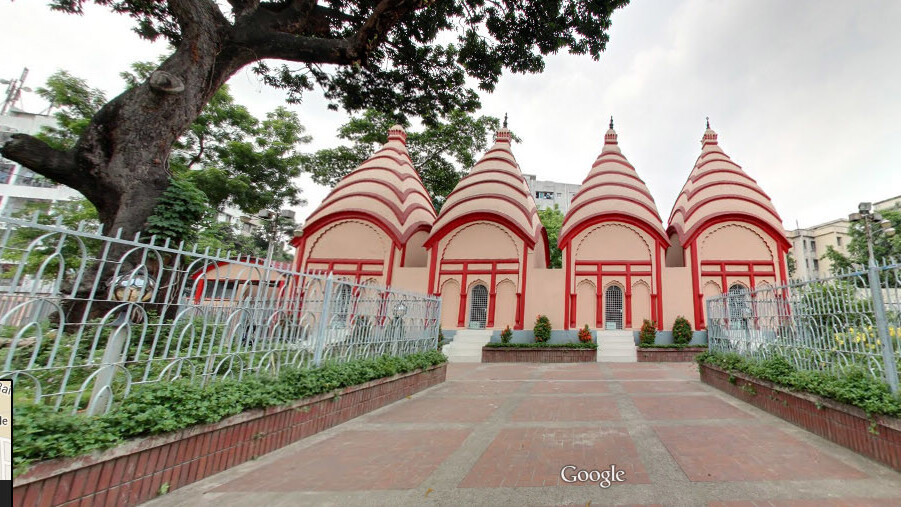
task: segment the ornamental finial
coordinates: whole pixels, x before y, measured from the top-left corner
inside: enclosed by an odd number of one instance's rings
[[[709,117],[710,116],[706,117],[706,128],[709,129],[710,129]]]
[[[503,128],[505,128],[506,129],[508,125],[508,117],[506,112],[505,114],[503,124]]]
[[[610,121],[609,128],[612,129],[614,128],[613,117],[612,115],[610,118]]]

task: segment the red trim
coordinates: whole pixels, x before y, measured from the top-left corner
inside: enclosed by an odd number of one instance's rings
[[[606,186],[614,186],[631,189],[636,191],[647,197],[653,202],[653,197],[646,188],[644,188],[620,182],[602,182],[588,186],[582,185],[577,193],[573,196],[572,200],[575,201],[581,195],[584,193],[594,189]]]
[[[583,181],[582,186],[586,185],[590,181],[600,177],[612,174],[625,176],[641,183],[644,185],[646,183],[639,177],[633,173],[607,170],[591,174]],[[617,162],[615,161],[608,161],[611,162]]]
[[[604,163],[609,163],[618,164],[626,167],[634,171],[635,169],[628,161],[625,156],[620,153],[610,152],[602,153],[592,165],[590,169],[593,169],[600,165]],[[604,158],[611,155],[616,156],[622,157],[624,160],[619,160]],[[602,174],[601,172],[596,174]]]
[[[306,240],[306,236],[302,236],[298,238],[293,238],[298,240],[296,248],[295,271],[300,272],[302,271],[303,261],[305,254]],[[292,239],[292,246],[294,243]]]
[[[611,222],[620,222],[632,225],[638,227],[645,232],[658,239],[665,245],[669,245],[669,240],[664,236],[663,231],[653,227],[648,222],[641,218],[634,215],[623,212],[617,213],[607,213],[600,215],[592,215],[587,217],[569,228],[558,240],[558,245],[562,245],[570,241],[578,234],[589,227],[602,223]],[[561,232],[564,232],[564,227],[561,227]]]
[[[595,266],[595,271],[582,271],[576,270],[575,276],[595,276],[596,294],[596,327],[603,327],[602,301],[603,293],[603,276],[625,276],[625,302],[624,328],[632,328],[631,314],[632,276],[650,276],[653,285],[652,260],[644,261],[604,260],[602,261],[576,261],[575,266]],[[604,269],[605,266],[624,266],[625,270],[617,270],[609,271]],[[633,271],[632,266],[639,267],[647,267],[647,271]]]
[[[319,208],[312,216],[319,215],[328,212],[330,206],[346,199],[358,197],[368,197],[383,204],[390,209],[399,222],[403,224],[415,210],[421,209],[427,212],[431,211],[434,217],[434,211],[427,208],[421,203],[415,203],[411,204],[404,209],[402,209],[394,202],[382,195],[371,192],[357,192],[346,194],[324,202],[325,206]],[[313,217],[313,221],[318,220]]]
[[[430,254],[429,277],[427,292],[433,295],[438,293],[435,284],[436,273],[438,269],[437,260],[437,247],[433,247],[429,248]]]
[[[560,248],[565,249],[566,255],[566,273],[564,299],[564,330],[568,330],[570,326],[570,311],[571,289],[571,280],[572,276],[571,271],[571,244],[567,243]]]
[[[520,330],[524,328],[524,313],[527,290],[528,256],[528,248],[524,243],[523,248],[522,277],[522,285],[520,289],[520,296],[517,301],[518,305],[517,311],[518,315],[514,328]]]
[[[666,249],[665,246],[658,243],[657,247],[656,266],[657,281],[655,286],[656,290],[655,296],[656,298],[656,317],[658,330],[663,330],[663,315],[662,288],[663,286],[661,269],[662,261],[662,256],[665,256]],[[652,305],[654,302],[652,299]]]
[[[725,200],[741,200],[755,205],[763,209],[776,219],[781,222],[781,219],[775,210],[756,200],[751,198],[734,194],[716,195],[705,198],[695,203],[686,211],[684,206],[680,206],[674,211],[674,215],[681,212],[683,216],[683,221],[687,222],[695,212],[696,212],[704,205],[710,202]]]
[[[594,197],[580,202],[569,210],[563,223],[565,225],[568,218],[573,216],[579,210],[590,204],[597,202],[609,200],[622,201],[627,201],[639,205],[653,215],[659,221],[661,220],[656,211],[645,203],[640,200],[633,198],[620,195],[601,195],[603,196]]]
[[[787,249],[780,249],[779,262],[779,269],[782,283],[788,283],[786,261]]]
[[[690,243],[691,252],[693,291],[693,304],[696,330],[701,330],[705,328],[700,310],[700,305],[703,297],[700,291],[700,282],[698,256],[696,241],[692,240],[691,245]]]
[[[755,184],[751,184],[739,181],[734,181],[722,180],[720,181],[714,181],[703,184],[692,189],[686,195],[689,200],[696,194],[702,190],[712,187],[724,185],[734,185],[743,187],[749,189],[765,198],[769,201],[772,199],[761,189]]]
[[[316,258],[308,258],[304,265],[305,271],[309,269],[310,264],[326,264],[324,271],[341,276],[353,276],[356,283],[360,283],[362,277],[379,277],[383,275],[384,259],[348,259]],[[335,269],[335,265],[339,264],[349,264],[355,266],[354,268]],[[367,270],[365,266],[377,266],[379,271]],[[388,280],[385,284],[390,285],[390,264],[389,271]],[[392,247],[392,256],[394,250]]]
[[[500,179],[493,178],[489,179],[485,179],[476,181],[466,182],[461,181],[454,190],[454,193],[470,187],[485,183],[494,183],[506,186],[527,198],[530,195],[528,191],[522,189],[521,187]],[[515,175],[508,173],[507,174],[515,178]],[[517,180],[521,182],[523,180]]]
[[[479,212],[469,213],[456,218],[441,227],[437,230],[433,230],[429,237],[423,245],[427,248],[436,246],[438,241],[451,232],[459,227],[473,222],[482,221],[494,222],[504,226],[519,237],[528,244],[530,248],[534,248],[537,237],[531,237],[508,216],[500,212],[491,210]]]
[[[537,208],[529,209],[520,201],[511,197],[501,194],[479,193],[479,194],[468,196],[458,200],[450,204],[446,204],[442,209],[442,214],[444,215],[451,212],[455,208],[460,205],[467,202],[479,199],[496,199],[508,202],[521,211],[523,215],[531,225],[533,218],[537,216]]]
[[[364,183],[370,183],[385,187],[395,195],[400,202],[405,202],[410,195],[419,195],[429,202],[431,201],[425,191],[424,187],[421,189],[415,188],[410,188],[402,192],[398,187],[390,184],[383,179],[369,178],[360,178],[346,183],[339,183],[333,190],[331,194],[333,195],[339,190],[343,190],[356,185]],[[323,203],[329,202],[327,198]]]
[[[792,246],[784,235],[768,222],[754,215],[738,212],[720,212],[711,215],[696,224],[686,232],[682,229],[681,224],[672,224],[667,230],[667,234],[677,233],[682,244],[685,245],[691,242],[705,229],[716,224],[731,221],[746,222],[757,226],[764,230],[767,234],[786,250]]]
[[[423,222],[419,222],[408,228],[407,233],[402,235],[399,230],[392,225],[385,222],[377,215],[368,210],[360,209],[354,209],[350,210],[343,210],[331,213],[319,219],[307,222],[304,231],[304,235],[309,237],[326,226],[339,221],[346,220],[360,220],[368,222],[379,227],[392,241],[398,247],[408,240],[411,236],[423,228],[429,229],[429,224]]]
[[[388,262],[386,286],[390,287],[392,283],[393,271],[395,255],[396,248],[391,247],[390,250],[389,260]]]
[[[406,251],[407,247],[407,243],[405,242],[402,247],[400,262],[400,266],[399,267],[403,268],[405,265]]]
[[[458,186],[470,178],[481,175],[490,174],[500,174],[512,177],[518,181],[525,183],[525,180],[521,176],[516,174],[516,172],[507,170],[499,169],[480,169],[482,170],[475,171],[465,176],[458,182]]]

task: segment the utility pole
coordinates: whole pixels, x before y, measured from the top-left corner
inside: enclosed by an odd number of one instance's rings
[[[0,110],[0,115],[6,114],[11,107],[20,99],[22,91],[32,91],[31,88],[24,87],[24,83],[29,71],[27,67],[25,67],[19,79],[5,80],[7,79],[0,79],[0,84],[8,84],[6,95],[2,107]]]

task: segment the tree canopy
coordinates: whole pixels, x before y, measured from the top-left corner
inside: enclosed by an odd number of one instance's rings
[[[439,121],[418,131],[410,129],[409,123],[404,125],[407,135],[407,147],[412,161],[433,201],[434,207],[438,210],[465,172],[475,164],[479,155],[487,148],[490,137],[500,126],[500,120],[490,116],[474,116],[458,109],[449,114],[446,121]],[[339,129],[338,137],[352,142],[351,146],[341,146],[321,150],[304,158],[303,170],[310,173],[315,182],[332,187],[369,157],[387,141],[387,130],[397,122],[390,115],[374,110],[367,110],[361,115],[353,117]]]
[[[822,259],[829,259],[832,263],[831,270],[835,273],[846,270],[855,266],[867,266],[869,257],[864,223],[854,222],[849,229],[850,241],[847,246],[848,255],[844,255],[831,246],[827,246],[827,250]],[[872,228],[874,256],[878,262],[890,259],[901,259],[901,234],[890,237],[882,233],[880,226],[877,224]],[[901,210],[886,210],[880,212],[884,219],[888,219],[896,230],[901,230]]]
[[[2,155],[46,177],[81,191],[97,209],[100,219],[109,231],[121,228],[126,235],[141,230],[170,183],[170,151],[223,84],[239,70],[251,64],[264,82],[287,90],[290,101],[300,101],[304,93],[318,87],[334,107],[352,112],[372,109],[387,112],[400,120],[418,116],[428,126],[458,110],[472,112],[480,106],[476,88],[492,92],[503,72],[534,73],[544,70],[545,56],[564,50],[598,59],[607,44],[612,12],[627,0],[435,0],[328,0],[227,0],[229,11],[223,11],[216,0],[49,0],[51,10],[83,15],[85,3],[94,3],[135,19],[136,34],[147,39],[165,38],[176,49],[144,79],[98,109],[71,147],[63,149],[26,134],[15,134],[0,150]]]
[[[550,268],[562,268],[562,253],[557,244],[559,233],[563,223],[565,216],[556,204],[551,208],[541,209],[538,213],[542,224],[545,228],[547,233],[549,245],[550,259]]]

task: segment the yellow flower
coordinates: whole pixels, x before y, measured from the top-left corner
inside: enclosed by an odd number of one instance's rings
[[[850,329],[849,327],[849,332],[852,333],[854,333],[855,332],[853,327],[851,327]]]
[[[867,327],[868,331],[872,332],[872,328],[873,329],[871,325],[870,325]]]
[[[881,340],[877,339],[876,341],[876,345],[882,345]]]
[[[889,334],[891,337],[895,337],[895,329],[894,327],[890,327],[889,330]]]
[[[837,348],[833,347],[831,350],[834,352],[837,351]]]
[[[860,343],[861,341],[861,336],[862,335],[858,334],[855,339],[854,342],[856,343]]]
[[[844,340],[839,340],[839,345],[844,345],[845,341],[844,343]]]
[[[869,348],[871,349],[875,349],[875,345],[873,344],[869,344]]]

